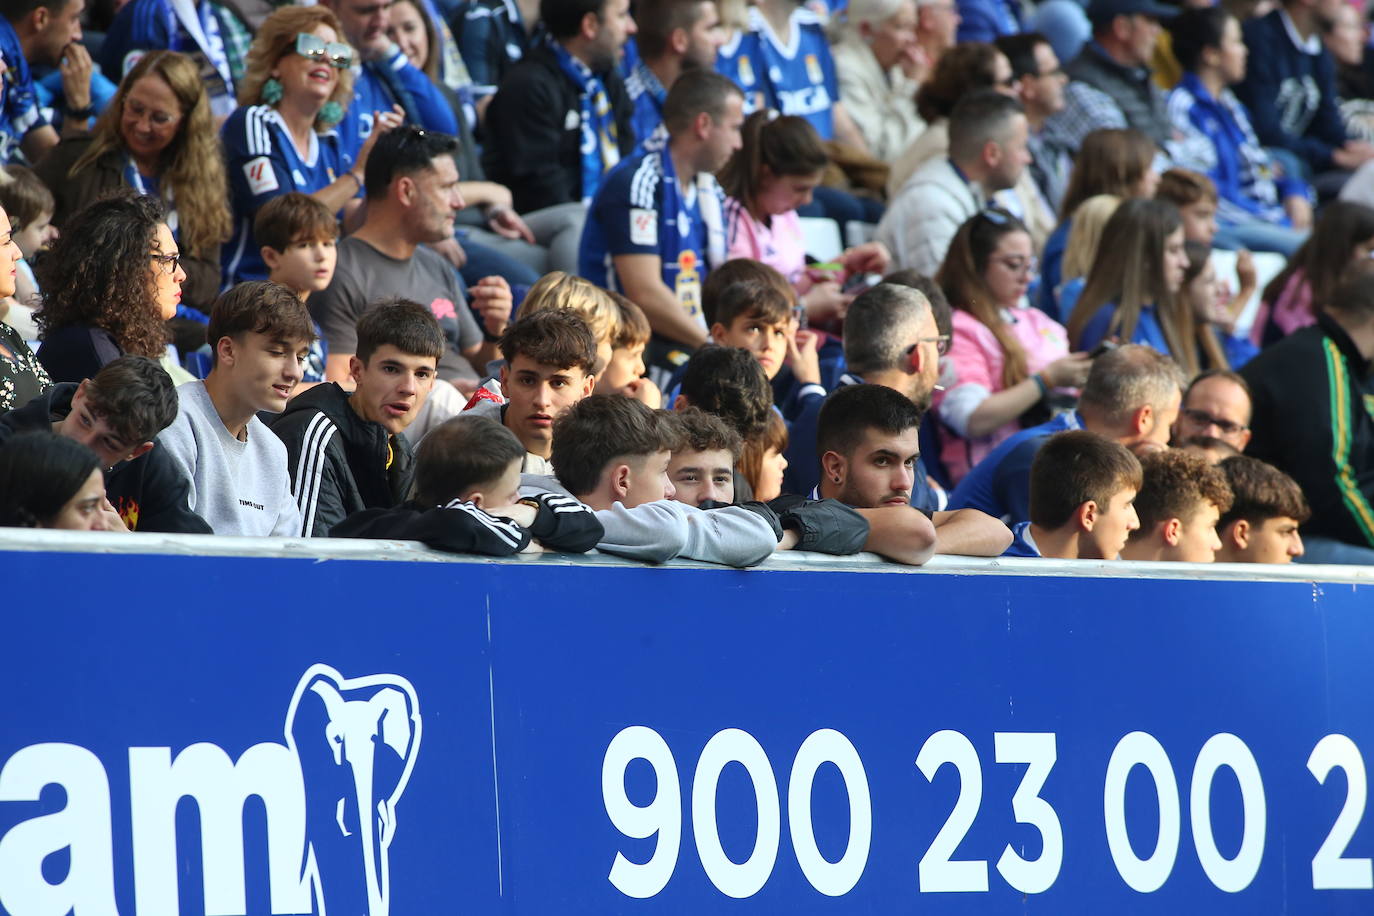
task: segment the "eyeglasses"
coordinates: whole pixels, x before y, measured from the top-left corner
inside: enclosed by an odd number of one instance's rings
[[[1034,273],[1040,264],[1036,256],[1005,256],[992,259],[1013,274],[1022,275]]]
[[[141,119],[146,115],[153,126],[158,128],[167,127],[180,119],[181,115],[159,110],[150,109],[136,101],[126,99],[124,105],[125,113],[136,119]]]
[[[915,342],[911,346],[907,348],[906,352],[909,356],[916,348],[921,343],[931,342],[936,344],[937,353],[940,357],[948,354],[951,343],[951,335],[946,334],[933,337],[918,337]]]
[[[153,261],[156,262],[163,273],[169,275],[174,275],[177,271],[181,257],[180,253],[166,254],[153,253],[150,256]]]
[[[295,53],[314,62],[325,62],[337,69],[343,70],[353,66],[354,52],[350,45],[340,42],[327,42],[318,36],[308,33],[298,33],[295,45]]]
[[[1191,408],[1184,408],[1181,413],[1190,421],[1202,427],[1213,425],[1224,435],[1235,435],[1247,430],[1248,426],[1213,416],[1205,411]]]

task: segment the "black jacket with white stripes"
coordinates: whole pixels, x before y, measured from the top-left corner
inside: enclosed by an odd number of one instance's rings
[[[302,536],[326,536],[331,528],[358,511],[375,508],[387,509],[400,505],[408,495],[414,476],[413,449],[403,433],[391,438],[382,425],[362,418],[349,406],[349,394],[334,383],[322,383],[295,397],[270,427],[287,446],[292,487],[302,519]]]
[[[331,536],[340,537],[415,540],[434,548],[451,552],[503,556],[518,553],[534,538],[551,551],[581,553],[595,547],[603,536],[603,527],[593,511],[572,497],[552,493],[521,499],[537,508],[536,519],[528,530],[512,521],[488,514],[471,503],[456,500],[442,507],[425,508],[414,502],[392,509],[369,509],[352,516],[332,529]]]

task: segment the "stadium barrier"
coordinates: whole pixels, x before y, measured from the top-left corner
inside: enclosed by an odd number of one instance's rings
[[[1374,830],[1364,753],[1374,753],[1374,573],[1334,566],[1281,569],[938,559],[925,569],[798,555],[747,572],[684,563],[652,568],[603,557],[487,560],[439,555],[412,544],[0,531],[6,661],[0,671],[0,911],[11,915],[320,914],[1089,913],[1330,914],[1374,912]]]

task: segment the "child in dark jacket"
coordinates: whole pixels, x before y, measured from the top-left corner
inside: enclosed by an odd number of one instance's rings
[[[355,514],[332,529],[331,536],[417,540],[439,550],[499,556],[547,549],[578,554],[594,547],[603,535],[603,527],[591,510],[566,494],[545,493],[523,498],[518,493],[525,450],[513,433],[491,417],[465,414],[445,422],[427,436],[416,451],[415,499],[393,509],[369,509]]]

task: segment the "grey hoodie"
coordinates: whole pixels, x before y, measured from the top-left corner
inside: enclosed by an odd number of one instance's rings
[[[628,508],[618,502],[609,509],[595,511],[606,533],[596,547],[603,552],[651,563],[661,563],[676,557],[742,568],[757,565],[770,556],[777,547],[778,538],[768,521],[755,512],[736,506],[705,510],[672,500],[660,500]],[[533,475],[522,475],[521,495],[532,495],[543,492],[568,493],[555,478]]]

